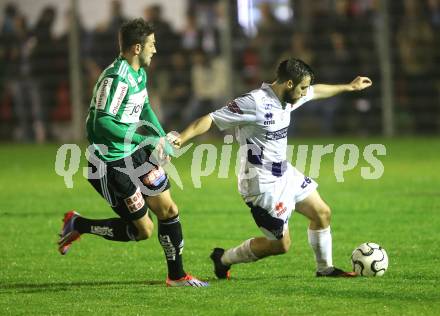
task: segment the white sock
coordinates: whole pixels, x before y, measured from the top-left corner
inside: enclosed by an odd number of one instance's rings
[[[332,238],[330,228],[330,226],[326,228],[319,230],[314,230],[308,229],[308,241],[314,252],[317,265],[317,271],[323,272],[334,266],[333,265],[332,260]]]
[[[238,246],[237,247],[226,250],[221,259],[222,263],[225,265],[230,265],[238,263],[243,263],[250,262],[258,260],[258,259],[252,251],[250,245],[250,243],[252,239],[248,239]]]

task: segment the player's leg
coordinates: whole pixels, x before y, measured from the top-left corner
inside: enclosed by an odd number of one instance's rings
[[[332,239],[330,229],[331,210],[327,204],[322,199],[317,191],[315,190],[307,197],[302,201],[296,204],[296,211],[307,217],[310,221],[308,231],[308,241],[315,254],[315,258],[317,263],[317,271],[322,272],[332,267],[333,266],[332,259]]]
[[[113,209],[121,218],[95,219],[88,219],[80,216],[75,221],[74,225],[81,234],[87,233],[99,235],[109,240],[120,241],[143,240],[149,238],[153,233],[154,225],[148,215],[148,207],[140,189],[134,185],[128,175],[112,167],[109,167],[103,177],[99,179],[89,179],[89,181],[96,190],[106,199]]]
[[[103,163],[98,167],[106,170],[100,170],[94,165],[89,162],[90,171],[93,173],[100,172],[101,176],[97,179],[92,178],[88,181],[102,197],[106,199],[120,218],[93,219],[85,218],[75,211],[70,211],[65,214],[63,226],[58,243],[60,253],[64,255],[69,249],[72,243],[76,240],[83,234],[91,234],[100,236],[108,240],[124,242],[142,240],[151,236],[154,227],[153,223],[147,214],[147,207],[144,199],[139,189],[134,186],[127,175],[118,171],[111,167],[107,168]]]
[[[253,262],[268,256],[278,255],[286,253],[289,249],[291,244],[290,236],[287,223],[290,216],[291,212],[286,210],[280,217],[276,217],[272,211],[268,211],[258,206],[247,203],[251,208],[251,212],[256,223],[265,236],[252,238],[245,241],[236,247],[225,250],[221,248],[215,248],[210,256],[214,264],[214,272],[219,279],[230,278],[229,270],[232,264]],[[259,198],[255,201],[260,203],[264,196]]]
[[[144,240],[149,238],[152,236],[154,229],[154,224],[148,214],[147,212],[144,216],[136,220],[131,221],[135,227],[137,232],[136,239],[137,240]]]
[[[233,264],[253,262],[261,259],[265,257],[283,254],[289,250],[291,242],[289,232],[287,229],[280,240],[275,240],[269,239],[266,237],[256,237],[248,239],[236,247],[231,248],[226,250],[222,248],[214,248],[210,256],[214,264],[214,271],[217,277],[221,279],[230,279],[230,269]]]
[[[183,236],[177,207],[171,197],[169,190],[167,190],[155,196],[146,197],[147,204],[151,210],[158,217],[158,235],[159,241],[164,251],[166,257],[169,273],[169,277],[172,279],[179,279],[185,276],[185,273],[183,269],[182,258],[183,244]]]
[[[290,248],[291,242],[290,237],[289,230],[286,230],[283,235],[283,237],[279,240],[272,240],[265,237],[256,237],[251,239],[250,246],[251,250],[255,256],[259,259],[269,256],[278,255],[287,253]]]
[[[103,237],[108,240],[123,242],[143,240],[149,238],[152,234],[154,228],[154,224],[148,216],[146,204],[139,190],[133,194],[118,202],[118,206],[112,208],[122,217],[107,218],[105,219],[93,219],[85,218],[75,211],[70,211],[65,214],[63,227],[60,240],[58,241],[60,253],[64,255],[69,249],[73,241],[77,240],[82,234],[91,234]],[[132,200],[134,196],[143,204],[139,204],[139,208],[132,211],[132,213],[128,212],[127,207],[122,204],[128,200]]]
[[[171,197],[170,191],[167,189],[157,195],[146,197],[146,200],[149,207],[156,215],[158,219],[158,238],[164,252],[167,263],[168,271],[167,285],[170,286],[197,286],[195,287],[207,286],[208,284],[197,279],[188,274],[184,271],[183,264],[182,254],[184,246],[184,240],[177,206],[174,202]]]
[[[226,265],[230,265],[240,263],[250,262],[254,261],[270,256],[284,254],[289,250],[291,243],[289,232],[290,231],[286,230],[283,235],[281,239],[269,239],[266,237],[256,237],[248,239],[238,246],[230,249],[226,250],[221,260]]]
[[[345,272],[333,266],[332,255],[332,239],[330,227],[331,215],[331,209],[323,200],[315,189],[304,199],[296,204],[296,211],[307,217],[310,221],[308,232],[308,240],[310,245],[314,252],[317,265],[317,276],[354,276],[353,274]]]

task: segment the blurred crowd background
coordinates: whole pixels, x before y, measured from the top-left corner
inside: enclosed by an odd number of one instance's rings
[[[187,0],[183,26],[177,29],[165,18],[161,4],[145,2],[144,10],[138,14],[154,24],[158,51],[148,72],[150,98],[153,107],[167,130],[180,130],[192,120],[224,105],[231,98],[274,80],[276,64],[290,56],[299,58],[311,65],[316,74],[316,81],[322,83],[348,83],[358,74],[372,77],[374,87],[362,93],[346,94],[327,100],[310,103],[293,113],[293,125],[290,132],[301,136],[312,135],[381,135],[384,131],[384,125],[393,124],[393,134],[439,134],[440,119],[440,0],[416,0],[388,1],[384,4],[379,0],[275,0],[269,1]],[[82,116],[84,122],[94,85],[100,72],[118,56],[117,31],[122,22],[137,16],[127,16],[125,8],[134,0],[126,1],[108,0],[108,20],[93,29],[86,29],[82,23],[82,15],[76,16],[71,9],[60,13],[56,5],[48,5],[41,10],[35,23],[31,23],[23,12],[20,1],[12,1],[3,6],[0,29],[0,140],[26,142],[64,141],[72,138],[72,129],[83,128],[73,125],[72,94],[69,54],[79,49],[80,62],[76,66],[80,71]],[[79,47],[72,47],[69,30],[73,17],[79,27]],[[54,20],[65,19],[65,32],[54,34]],[[394,115],[384,120],[383,111],[387,105]]]

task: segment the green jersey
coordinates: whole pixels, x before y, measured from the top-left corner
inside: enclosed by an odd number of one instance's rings
[[[151,108],[146,87],[147,77],[145,70],[141,68],[136,72],[121,55],[109,66],[101,74],[94,88],[86,125],[87,137],[90,143],[94,145],[96,149],[95,153],[101,160],[111,161],[123,158],[132,154],[144,140],[153,147],[165,133]],[[137,124],[141,119],[153,124],[154,128],[146,126],[150,134],[147,136],[136,133]],[[124,144],[125,136],[131,138],[131,142]],[[166,147],[167,154],[171,154],[170,146]],[[102,150],[101,144],[106,146],[108,150]]]

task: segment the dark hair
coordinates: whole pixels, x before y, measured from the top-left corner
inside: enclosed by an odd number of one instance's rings
[[[146,37],[155,32],[152,25],[141,18],[137,18],[126,22],[121,26],[119,31],[120,39],[120,45],[122,52],[126,51],[128,49],[133,45],[138,44],[144,44]]]
[[[312,84],[314,80],[314,73],[310,66],[306,64],[306,63],[299,59],[294,58],[290,58],[283,61],[279,64],[277,71],[277,81],[281,83],[285,82],[291,79],[295,85],[299,84],[306,76],[310,76]]]

